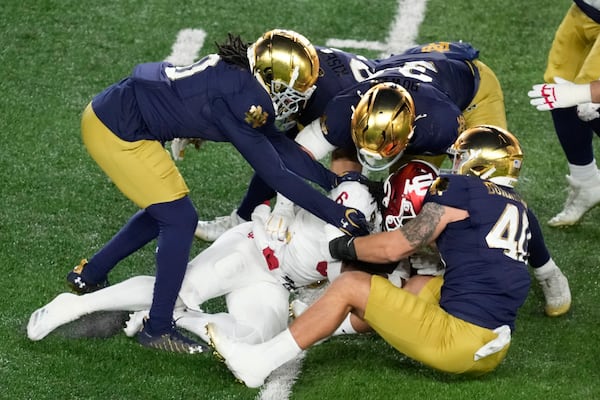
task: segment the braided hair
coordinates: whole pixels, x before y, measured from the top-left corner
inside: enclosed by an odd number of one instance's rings
[[[243,42],[240,36],[228,33],[228,37],[226,42],[220,44],[215,42],[217,49],[217,53],[225,62],[250,70],[249,62],[247,56],[247,50],[250,44]]]

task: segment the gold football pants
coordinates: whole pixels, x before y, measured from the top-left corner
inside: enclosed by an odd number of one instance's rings
[[[598,40],[600,33],[600,25],[583,13],[577,6],[573,3],[557,29],[548,57],[547,66],[544,76],[545,83],[553,83],[556,76],[576,83],[583,84],[600,78],[600,40]]]
[[[438,301],[443,280],[441,276],[435,277],[428,282],[418,296],[398,288],[386,279],[378,276],[373,276],[371,280],[371,288],[364,319],[382,338],[403,354],[432,368],[449,373],[480,375],[494,370],[505,357],[509,347],[508,345],[498,352],[474,362],[474,355],[479,348],[498,336],[491,330],[469,323],[446,312],[439,305]]]
[[[91,156],[122,193],[141,208],[145,208],[153,204],[169,202],[182,198],[189,193],[189,189],[171,157],[159,141],[143,140],[132,142],[128,142],[121,139],[112,132],[98,119],[89,103],[82,115],[81,128],[83,142]]]

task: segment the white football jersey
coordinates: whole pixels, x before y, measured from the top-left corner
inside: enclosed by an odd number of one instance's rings
[[[288,244],[280,249],[277,254],[280,260],[280,267],[272,272],[277,274],[284,285],[292,289],[308,285],[327,278],[327,271],[331,268],[338,271],[340,261],[332,259],[327,248],[330,240],[343,234],[340,230],[326,223],[304,209],[299,209],[293,222],[290,226],[291,238]],[[358,182],[348,181],[341,184],[332,190],[329,196],[338,203],[360,210],[370,222],[374,221],[376,214],[378,213],[376,203],[366,187]]]

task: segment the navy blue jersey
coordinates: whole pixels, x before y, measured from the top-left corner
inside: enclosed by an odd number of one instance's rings
[[[374,63],[370,60],[362,56],[331,48],[315,46],[319,60],[320,68],[315,90],[305,107],[299,113],[297,120],[300,124],[304,126],[316,119],[322,115],[329,101],[340,92],[368,78],[373,73],[374,67]]]
[[[527,249],[530,236],[527,205],[513,189],[471,176],[457,175],[442,175],[432,185],[424,201],[466,210],[470,214],[467,219],[449,224],[436,240],[437,247],[446,266],[441,294],[440,306],[449,313],[471,323],[492,329],[507,323],[513,331],[518,308],[525,302],[530,284],[530,277],[527,267]]]
[[[479,87],[479,74],[477,69],[471,64],[471,60],[451,58],[445,53],[438,52],[414,53],[410,52],[392,56],[378,61],[375,68],[383,73],[390,69],[398,69],[403,75],[413,77],[423,82],[432,84],[442,91],[462,110],[466,109],[473,99]]]
[[[414,101],[416,116],[414,134],[405,151],[408,154],[438,155],[445,154],[447,149],[455,141],[458,134],[462,129],[463,121],[462,112],[454,102],[441,90],[433,84],[403,73],[402,69],[387,69],[337,95],[328,105],[322,118],[322,130],[327,141],[336,147],[355,151],[355,145],[351,136],[351,121],[353,109],[360,100],[360,96],[376,84],[383,82],[392,82],[403,86],[411,95]]]
[[[130,76],[106,89],[92,100],[92,106],[97,116],[112,132],[125,141],[152,140],[164,142],[177,138],[199,138],[215,141],[226,141],[231,143],[269,186],[322,219],[337,226],[344,220],[345,208],[333,202],[299,177],[311,180],[328,191],[335,181],[336,175],[314,160],[290,139],[277,130],[274,124],[274,108],[269,95],[249,71],[221,60],[219,56],[212,54],[187,67],[175,67],[166,62],[149,63],[137,65]]]

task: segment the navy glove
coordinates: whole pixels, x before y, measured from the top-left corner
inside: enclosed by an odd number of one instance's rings
[[[346,208],[344,215],[339,221],[337,228],[339,229],[347,235],[352,236],[364,236],[370,234],[369,225],[363,213],[357,209],[351,208]]]
[[[366,184],[368,182],[368,178],[362,174],[358,172],[354,171],[348,171],[341,174],[343,175],[338,175],[336,179],[335,180],[335,187],[339,186],[342,182],[350,181],[354,181],[358,182],[362,184]]]

